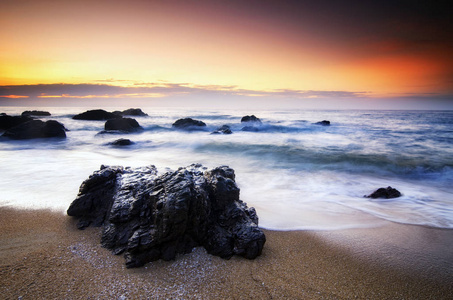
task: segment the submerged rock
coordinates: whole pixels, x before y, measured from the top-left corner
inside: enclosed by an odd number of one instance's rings
[[[112,146],[117,146],[119,147],[132,145],[135,143],[128,139],[118,139],[110,143],[108,144]]]
[[[314,123],[317,125],[327,126],[330,126],[330,121],[326,120],[324,120],[322,121]]]
[[[232,134],[231,128],[227,125],[224,125],[220,127],[210,134]]]
[[[255,126],[244,126],[241,130],[241,131],[252,132],[259,132],[260,130],[260,128]]]
[[[21,116],[51,116],[51,114],[49,112],[45,111],[31,110],[33,111],[26,111],[22,112]]]
[[[122,116],[148,116],[147,114],[143,112],[140,108],[132,108],[122,111],[115,111],[112,113]]]
[[[66,136],[65,129],[64,125],[54,120],[51,120],[44,122],[40,120],[32,120],[25,123],[18,125],[7,130],[2,136],[12,139],[20,140],[25,139],[48,138],[54,137],[65,138]]]
[[[109,131],[113,130],[114,131],[116,130],[124,132],[135,132],[143,130],[143,129],[135,119],[129,118],[118,118],[116,119],[111,119],[106,121],[105,126],[105,130]]]
[[[265,242],[265,235],[258,227],[258,218],[254,208],[248,208],[246,204],[239,199],[239,189],[236,184],[234,170],[225,166],[219,167],[209,171],[200,165],[193,165],[159,175],[155,166],[137,168],[109,167],[103,166],[82,183],[77,197],[67,211],[68,215],[79,218],[78,227],[82,229],[90,225],[103,226],[101,245],[116,254],[125,253],[126,267],[138,267],[148,262],[160,259],[169,260],[174,259],[177,254],[190,253],[195,246],[204,246],[209,253],[228,259],[234,255],[239,255],[252,259],[260,255]]]
[[[389,186],[386,188],[380,188],[375,191],[371,194],[364,197],[376,199],[377,198],[386,198],[384,199],[396,198],[402,196],[402,194],[397,190]]]
[[[121,116],[101,109],[96,109],[98,110],[89,110],[83,113],[73,116],[72,120],[73,119],[78,120],[106,120],[118,118],[122,118]]]
[[[249,115],[245,116],[241,118],[241,123],[245,122],[249,122],[262,123],[261,120],[254,115],[249,116]]]
[[[204,122],[190,118],[186,118],[182,119],[179,119],[175,122],[172,125],[173,128],[188,130],[198,130],[203,129],[207,126],[206,125]]]

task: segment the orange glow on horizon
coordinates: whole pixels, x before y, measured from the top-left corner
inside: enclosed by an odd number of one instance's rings
[[[93,99],[98,98],[102,99],[117,98],[159,98],[167,96],[161,93],[133,93],[131,94],[117,94],[95,95],[82,95],[84,96],[67,94],[55,95],[51,95],[43,94],[36,97],[38,98],[62,98],[83,99]],[[28,95],[24,97],[28,98]]]
[[[29,96],[19,95],[0,95],[0,98],[18,99],[25,98],[29,98]]]
[[[371,35],[369,44],[344,36],[325,31],[322,23],[316,17],[291,19],[281,18],[272,11],[261,14],[255,13],[256,7],[247,12],[242,5],[225,5],[204,0],[197,4],[184,2],[148,1],[133,1],[134,5],[116,1],[100,3],[83,0],[76,2],[38,0],[26,1],[27,5],[8,3],[0,4],[0,34],[2,41],[0,45],[0,85],[23,85],[63,83],[70,84],[95,83],[112,78],[111,84],[122,87],[139,86],[158,82],[190,87],[202,86],[217,91],[214,87],[228,87],[226,91],[255,98],[266,92],[281,90],[312,91],[346,91],[356,93],[367,93],[367,96],[438,92],[452,94],[451,75],[453,65],[448,46],[423,46],[422,50],[412,51],[410,40],[399,40],[397,36],[390,39],[378,39]],[[166,93],[145,93],[113,95],[73,95],[69,93],[42,95],[38,98],[51,98],[166,97]],[[341,29],[343,20],[333,20],[336,25]],[[343,32],[348,33],[350,28],[346,25]],[[11,99],[15,95],[0,96]]]
[[[351,74],[360,75],[353,79],[359,85],[365,86],[368,85],[372,91],[377,94],[425,93],[434,91],[447,93],[452,92],[451,87],[444,85],[443,78],[450,72],[442,62],[427,58],[404,56],[396,56],[394,57],[383,57],[367,59],[351,65]]]

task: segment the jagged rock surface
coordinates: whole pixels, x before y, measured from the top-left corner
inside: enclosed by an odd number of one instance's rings
[[[90,225],[103,226],[101,245],[116,254],[125,252],[126,267],[138,267],[150,261],[160,259],[171,260],[179,253],[190,253],[195,246],[204,246],[209,253],[225,258],[229,258],[234,255],[240,255],[252,259],[261,254],[265,239],[264,233],[258,228],[258,218],[254,209],[249,207],[239,199],[239,189],[236,184],[234,170],[225,166],[208,171],[200,165],[193,165],[160,175],[154,166],[138,168],[108,167],[103,166],[86,180],[82,184],[78,195],[67,211],[68,215],[79,218],[78,228],[82,229]]]

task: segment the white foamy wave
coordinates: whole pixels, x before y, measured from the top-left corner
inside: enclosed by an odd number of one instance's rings
[[[71,120],[72,115],[83,112],[83,108],[48,108],[52,115],[43,119],[56,119],[68,128],[67,139],[47,141],[39,140],[17,141],[4,140],[0,142],[0,191],[0,205],[27,208],[47,208],[65,211],[77,194],[80,184],[102,164],[138,167],[153,164],[162,170],[201,163],[210,168],[226,164],[236,170],[236,179],[241,191],[241,199],[257,209],[261,226],[271,229],[287,230],[302,229],[333,229],[373,227],[388,221],[453,229],[453,167],[451,130],[453,112],[387,112],[337,111],[222,111],[224,112],[156,109],[143,109],[149,116],[135,117],[143,128],[143,132],[131,134],[97,134],[104,129],[104,121]],[[198,119],[208,124],[205,131],[186,132],[172,128],[173,121],[186,117]],[[391,185],[401,191],[404,196],[391,200],[373,200],[362,197],[378,188]],[[263,121],[258,132],[242,131],[241,117],[253,113]],[[130,138],[135,144],[126,148],[112,147],[108,143],[120,138]],[[229,135],[210,135],[212,131],[225,124],[234,131]],[[12,116],[26,109],[9,108],[4,111]],[[321,126],[314,123],[325,119],[331,121],[331,126]]]

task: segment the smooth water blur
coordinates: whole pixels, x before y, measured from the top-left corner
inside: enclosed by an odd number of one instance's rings
[[[235,170],[237,183],[241,189],[241,199],[257,209],[261,226],[273,229],[334,229],[378,226],[388,220],[396,222],[453,229],[453,112],[449,111],[244,111],[227,110],[219,111],[181,109],[143,108],[149,117],[134,117],[145,130],[135,134],[98,134],[104,127],[104,121],[71,120],[73,115],[87,110],[83,108],[39,108],[51,112],[53,116],[41,119],[54,119],[64,124],[68,130],[66,140],[37,140],[19,141],[1,140],[0,145],[0,205],[30,208],[48,208],[65,211],[77,194],[80,183],[102,164],[130,166],[156,165],[161,171],[200,162],[209,168],[227,164]],[[171,125],[178,118],[190,117],[206,122],[207,128],[202,131],[186,132],[172,129]],[[391,185],[401,191],[403,196],[396,199],[370,199],[362,197],[378,188]],[[257,132],[242,131],[241,116],[254,114],[263,121]],[[120,138],[129,138],[136,144],[122,148],[111,147],[108,143]],[[230,135],[209,134],[223,124],[229,125],[234,133]],[[21,113],[25,108],[3,108],[2,112],[12,115]],[[321,126],[313,123],[329,119],[332,126]]]

